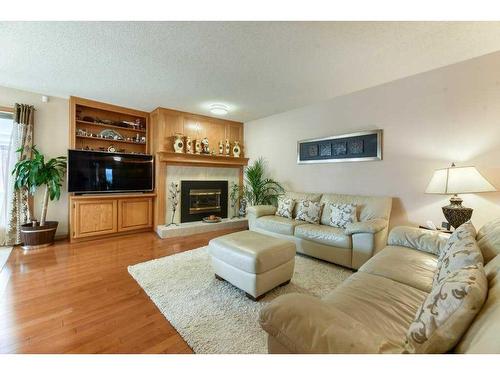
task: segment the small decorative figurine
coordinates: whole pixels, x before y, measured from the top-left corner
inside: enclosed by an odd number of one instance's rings
[[[191,138],[188,135],[185,140],[185,143],[186,153],[192,154],[193,152],[193,147]]]
[[[202,153],[205,154],[210,154],[209,142],[207,137],[206,137],[201,140],[202,149]]]
[[[179,196],[180,190],[177,183],[172,182],[169,187],[168,199],[169,199],[171,205],[172,211],[171,221],[170,222],[167,226],[178,226],[178,224],[174,222],[175,212],[176,212],[179,201]]]
[[[182,153],[184,150],[184,143],[182,138],[182,134],[178,133],[176,135],[175,133],[174,145],[173,143],[174,151],[177,153]]]
[[[225,154],[226,156],[230,156],[230,143],[228,139],[226,139],[225,142]]]
[[[239,216],[241,217],[245,217],[246,215],[246,211],[247,203],[246,198],[242,197],[240,200]]]
[[[240,157],[241,149],[239,145],[239,141],[234,141],[234,145],[232,150],[233,152],[233,156],[236,157]]]
[[[219,143],[219,155],[222,155],[220,156],[224,155],[224,144],[223,140],[220,140]]]
[[[195,152],[196,154],[200,154],[202,149],[200,140],[198,139],[196,139],[195,142]]]

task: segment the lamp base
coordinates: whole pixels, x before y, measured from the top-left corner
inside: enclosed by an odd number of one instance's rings
[[[450,204],[446,206],[442,207],[443,214],[447,220],[455,229],[466,222],[470,220],[473,212],[473,209],[462,206],[462,199],[454,195],[450,200]]]

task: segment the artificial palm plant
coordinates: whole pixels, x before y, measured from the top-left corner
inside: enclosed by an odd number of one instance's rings
[[[60,199],[62,183],[67,167],[66,157],[62,156],[50,159],[46,162],[44,156],[33,145],[32,152],[32,158],[21,160],[16,164],[12,173],[15,178],[15,184],[14,186],[16,190],[26,189],[29,195],[33,196],[39,187],[44,186],[45,190],[42,204],[42,208],[40,220],[40,226],[45,226],[48,204],[49,200],[56,200]],[[21,148],[16,152],[22,152]],[[30,213],[31,218],[34,216]]]
[[[244,186],[242,190],[242,197],[246,200],[249,205],[270,205],[268,204],[276,205],[278,196],[284,193],[284,189],[280,184],[280,183],[271,178],[267,177],[266,165],[265,160],[261,157],[245,169],[244,178]]]

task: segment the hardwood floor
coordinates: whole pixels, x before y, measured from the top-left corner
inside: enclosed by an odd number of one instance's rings
[[[64,241],[48,248],[25,253],[18,247],[13,250],[7,263],[0,273],[0,353],[193,353],[190,348],[128,273],[127,266],[206,245],[210,239],[235,230],[225,230],[180,238],[161,240],[152,232],[74,244]]]

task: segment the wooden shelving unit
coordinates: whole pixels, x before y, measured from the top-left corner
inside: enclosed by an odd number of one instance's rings
[[[71,97],[69,102],[70,108],[70,124],[69,144],[71,149],[106,151],[111,145],[118,152],[147,154],[151,152],[150,142],[149,113],[77,97]],[[144,231],[151,231],[153,227],[154,209],[153,202],[155,198],[155,193],[146,193],[83,195],[76,195],[71,193],[69,197],[70,235],[71,242],[75,242]],[[126,139],[112,139],[96,137],[105,129],[114,131]],[[137,128],[123,125],[122,121],[134,123]],[[93,134],[97,136],[89,136],[82,134],[78,134],[78,128],[88,134]],[[103,120],[113,122],[110,124],[102,123]],[[135,139],[144,139],[139,143]],[[92,121],[83,120],[90,117]]]
[[[149,139],[149,113],[127,108],[76,97],[70,97],[70,148],[84,150],[107,151],[112,145],[117,152],[148,154],[150,152]],[[112,130],[120,135],[123,139],[113,139],[97,137],[105,129]],[[138,124],[133,126],[124,124],[123,121],[131,123]],[[113,122],[108,124],[102,121]]]

